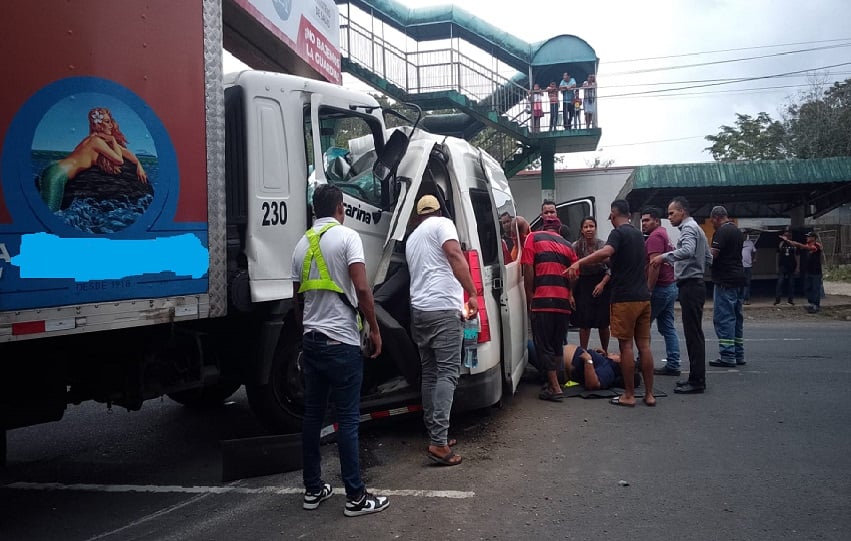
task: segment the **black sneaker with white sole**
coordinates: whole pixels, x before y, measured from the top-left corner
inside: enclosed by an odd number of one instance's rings
[[[356,500],[347,499],[344,512],[345,516],[352,517],[380,512],[386,509],[389,505],[389,499],[384,496],[375,496],[366,491]]]
[[[329,483],[323,482],[321,488],[318,492],[305,491],[303,499],[303,509],[312,510],[317,509],[321,503],[329,498],[333,495],[333,489]]]

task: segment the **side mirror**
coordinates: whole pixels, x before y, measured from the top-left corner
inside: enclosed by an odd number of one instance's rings
[[[407,150],[409,139],[401,130],[396,130],[392,134],[385,145],[381,153],[376,160],[372,169],[374,177],[381,183],[382,205],[385,209],[390,207],[390,197],[389,182],[395,175],[398,167]]]

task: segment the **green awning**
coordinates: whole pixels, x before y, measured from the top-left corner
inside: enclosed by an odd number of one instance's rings
[[[707,216],[711,207],[718,204],[727,206],[731,214],[738,217],[754,217],[785,216],[791,208],[806,205],[806,215],[819,216],[851,200],[851,157],[821,159],[746,161],[664,165],[650,165],[637,167],[628,179],[621,194],[637,212],[649,205],[665,208],[672,197],[681,195],[688,198],[695,216]]]

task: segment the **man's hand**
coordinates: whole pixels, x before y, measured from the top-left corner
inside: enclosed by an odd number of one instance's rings
[[[382,348],[382,341],[380,333],[378,328],[370,328],[369,333],[368,339],[371,345],[370,351],[369,358],[373,359],[377,357],[381,354]]]
[[[471,295],[466,303],[465,308],[465,318],[470,319],[474,318],[477,314],[479,309],[478,310],[477,295]]]
[[[592,292],[592,296],[596,298],[597,297],[599,297],[602,293],[605,287],[605,283],[599,282],[594,288]]]
[[[664,254],[660,254],[655,256],[650,260],[650,265],[657,268],[661,266],[665,261],[665,259]]]
[[[565,272],[564,270],[563,274],[567,274],[568,278],[572,280],[577,278],[580,269],[580,265],[579,261],[575,261]]]

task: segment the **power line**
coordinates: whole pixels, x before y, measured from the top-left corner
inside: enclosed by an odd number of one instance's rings
[[[600,99],[611,99],[648,98],[659,98],[682,97],[708,95],[733,94],[746,93],[771,90],[780,90],[812,86],[808,84],[798,84],[796,85],[786,85],[759,87],[739,89],[714,90],[710,91],[683,93],[677,93],[653,95],[640,94],[634,95],[597,96]]]
[[[609,98],[624,96],[633,96],[645,94],[657,94],[682,90],[687,90],[695,88],[704,88],[757,80],[777,78],[793,74],[803,73],[824,70],[842,66],[851,65],[851,61],[842,63],[781,73],[762,76],[739,78],[721,82],[700,84],[667,89],[648,90],[646,91],[627,94],[617,94],[605,96]]]
[[[730,59],[690,64],[652,68],[610,73],[605,73],[605,77],[613,77],[627,75],[631,75],[663,71],[667,71],[695,67],[699,67],[739,62],[783,56],[805,52],[812,52],[812,51],[851,47],[851,43],[843,43],[843,44],[788,51],[783,51],[766,55]]]
[[[641,87],[682,84],[734,81],[737,78],[731,78],[708,79],[700,79],[680,81],[654,82],[643,83],[609,84],[604,86],[598,85],[598,89],[607,88],[605,89],[614,88]],[[785,75],[781,77],[796,78],[810,77],[813,75],[808,73],[806,74],[799,74]],[[835,71],[828,74],[829,76],[844,75],[850,75],[851,71]]]
[[[705,136],[701,135],[699,136],[692,136],[677,138],[658,140],[647,141],[627,143],[617,144],[605,144],[601,145],[601,149],[604,150],[610,147],[614,147],[635,146],[639,145],[652,144],[674,142],[694,139],[701,138],[705,138]]]
[[[657,60],[677,58],[707,54],[731,52],[790,46],[815,44],[820,43],[828,43],[840,41],[846,41],[851,40],[851,36],[846,38],[840,38],[832,39],[785,43],[781,44],[753,46],[736,48],[711,50],[698,51],[673,55],[628,59],[615,60],[611,61],[606,61],[606,64],[633,62],[652,60]]]

